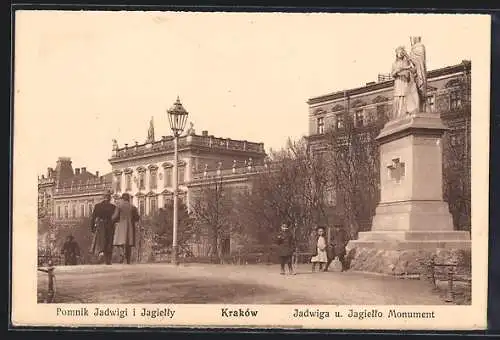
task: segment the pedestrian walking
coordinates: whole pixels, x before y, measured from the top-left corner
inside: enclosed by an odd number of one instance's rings
[[[107,265],[111,265],[113,248],[114,226],[112,219],[116,206],[110,202],[111,200],[111,192],[106,192],[103,196],[103,201],[95,205],[90,222],[91,232],[94,234],[92,244],[90,250],[91,253],[97,255],[101,261],[103,260]]]
[[[319,265],[319,270],[321,271],[325,268],[328,261],[327,250],[327,241],[325,235],[325,231],[324,227],[318,227],[316,233],[317,231],[316,241],[313,245],[314,249],[313,250],[313,255],[311,259],[312,267],[312,271],[315,272],[318,265]]]
[[[326,272],[328,271],[330,265],[333,261],[335,259],[335,255],[333,239],[328,239],[327,242],[327,250],[326,248],[327,256],[327,262],[323,271]]]
[[[117,223],[114,234],[113,245],[119,247],[121,250],[122,262],[126,261],[127,264],[130,264],[131,258],[131,253],[132,249],[135,245],[135,234],[136,224],[139,220],[139,216],[137,208],[130,203],[130,195],[126,193],[122,193],[121,202],[116,207],[112,219],[112,223]]]
[[[292,234],[289,229],[287,224],[281,224],[281,228],[276,238],[276,242],[278,246],[278,253],[280,260],[281,275],[285,275],[285,267],[287,264],[290,275],[295,275],[292,263],[292,257],[295,247],[295,240]]]
[[[338,258],[340,263],[341,263],[342,267],[341,271],[343,272],[349,270],[347,260],[345,259],[346,253],[346,247],[349,241],[349,236],[341,225],[335,225],[333,233],[333,248],[334,256],[330,262],[337,258]]]
[[[73,235],[69,235],[66,241],[63,246],[62,251],[62,252],[64,256],[65,265],[76,265],[80,256],[80,249],[78,244],[74,239]]]

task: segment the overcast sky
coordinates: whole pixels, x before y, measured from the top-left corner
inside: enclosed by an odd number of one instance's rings
[[[116,138],[120,145],[145,141],[150,118],[154,117],[156,138],[170,133],[166,112],[178,95],[190,114],[189,119],[199,134],[204,129],[217,136],[264,142],[267,149],[283,147],[287,137],[298,138],[307,133],[308,98],[339,90],[355,87],[377,79],[377,74],[389,72],[397,45],[409,46],[409,36],[420,35],[427,49],[428,70],[459,63],[464,59],[475,60],[478,56],[473,46],[477,38],[477,16],[445,15],[276,14],[231,13],[115,12],[76,12],[33,11],[16,14],[16,88],[15,115],[32,121],[31,129],[15,129],[18,138],[31,147],[38,174],[45,173],[47,166],[54,166],[58,156],[72,157],[74,167],[86,166],[89,171],[107,172],[111,168],[107,160],[111,156],[112,139]]]

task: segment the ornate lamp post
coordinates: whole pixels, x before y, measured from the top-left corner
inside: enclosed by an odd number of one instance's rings
[[[172,261],[172,264],[177,264],[177,255],[178,247],[177,240],[178,218],[178,139],[185,127],[188,115],[188,113],[181,104],[179,97],[178,96],[176,101],[171,108],[167,110],[170,125],[174,138],[174,165],[173,169],[174,183],[173,227]]]

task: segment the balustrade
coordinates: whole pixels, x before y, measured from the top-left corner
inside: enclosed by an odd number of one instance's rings
[[[264,148],[263,143],[252,142],[235,140],[210,136],[205,136],[192,135],[188,136],[179,137],[179,147],[194,146],[207,147],[221,150],[221,149],[237,151],[243,151],[260,153],[264,153]],[[173,151],[174,147],[174,143],[172,139],[165,139],[151,143],[120,148],[114,151],[113,158],[123,158],[163,151]]]

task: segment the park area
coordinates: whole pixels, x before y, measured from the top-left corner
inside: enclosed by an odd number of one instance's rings
[[[154,264],[133,264],[58,266],[54,270],[55,277],[54,284],[55,292],[54,303],[125,303],[220,304],[228,303],[249,304],[341,304],[345,305],[360,304],[385,305],[439,305],[446,304],[442,290],[435,289],[427,282],[423,280],[357,272],[340,272],[336,266],[329,271],[312,273],[309,265],[298,265],[295,275],[279,275],[279,265],[225,265],[189,263],[176,266],[163,263]],[[48,274],[38,271],[38,303],[45,302],[48,290]]]

